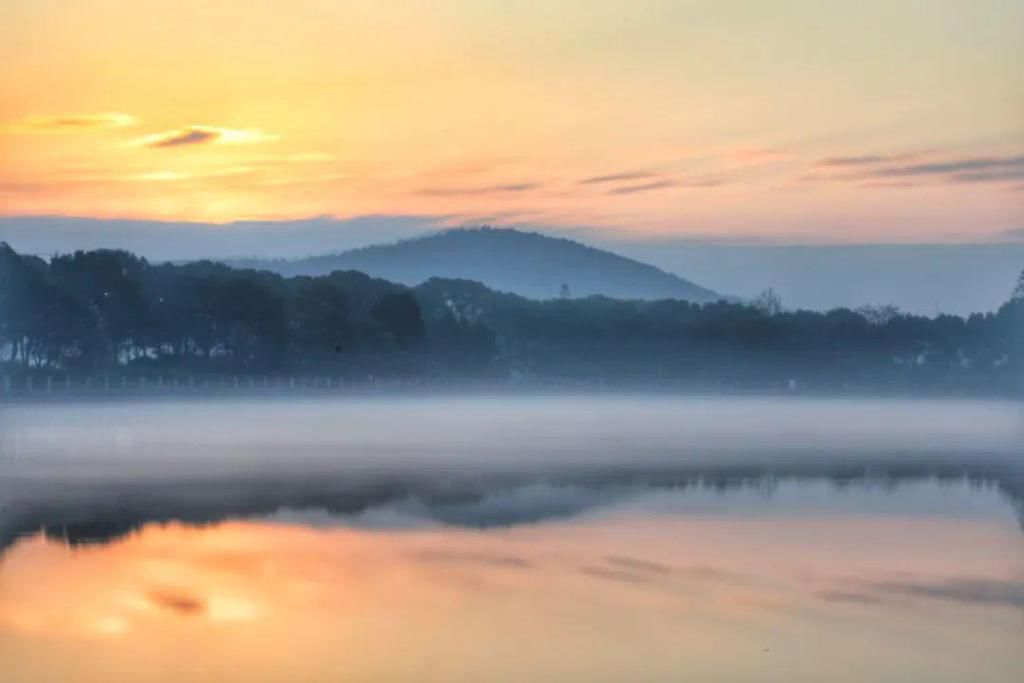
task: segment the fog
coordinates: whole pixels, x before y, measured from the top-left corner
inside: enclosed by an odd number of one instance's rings
[[[519,524],[579,514],[647,491],[680,489],[715,490],[749,487],[767,491],[781,481],[828,482],[839,489],[857,482],[883,488],[923,481],[970,483],[999,490],[1016,509],[1024,511],[1024,409],[1019,403],[993,401],[735,398],[688,398],[637,395],[563,396],[378,397],[218,400],[166,400],[12,404],[0,408],[0,504],[5,509],[0,535],[3,545],[39,527],[69,528],[82,539],[114,537],[153,520],[214,521],[240,515],[264,515],[286,510],[322,509],[351,516],[370,512],[471,526]]]

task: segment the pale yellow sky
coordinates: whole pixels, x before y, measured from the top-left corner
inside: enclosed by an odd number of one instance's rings
[[[218,221],[373,214],[438,216],[443,221],[599,227],[636,233],[834,241],[985,239],[1024,225],[1024,3],[1014,0],[893,0],[870,2],[673,0],[448,1],[5,0],[0,15],[0,215],[47,214]]]

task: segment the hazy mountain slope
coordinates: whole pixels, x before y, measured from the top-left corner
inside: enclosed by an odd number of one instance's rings
[[[683,299],[696,302],[712,301],[723,297],[716,293],[653,266],[569,240],[508,229],[481,228],[450,230],[429,236],[296,261],[256,261],[238,262],[233,265],[270,269],[285,275],[321,275],[337,270],[354,270],[408,285],[415,285],[434,277],[472,280],[481,282],[493,289],[539,299],[559,297],[563,285],[567,285],[573,297],[599,295],[627,299]]]

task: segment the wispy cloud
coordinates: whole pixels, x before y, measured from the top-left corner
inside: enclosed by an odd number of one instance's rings
[[[8,126],[9,131],[24,133],[71,133],[102,129],[130,127],[138,123],[136,118],[128,114],[116,112],[93,113],[30,117]]]
[[[942,579],[918,578],[912,577],[888,580],[857,580],[815,592],[818,598],[828,602],[867,605],[883,604],[897,600],[916,599],[929,599],[971,606],[985,606],[1024,609],[1024,581],[1019,580],[984,577],[953,577]]]
[[[1024,582],[1000,580],[984,578],[956,578],[937,582],[896,581],[875,583],[870,586],[878,593],[935,599],[963,604],[999,606],[1024,609]]]
[[[542,187],[542,183],[532,182],[499,184],[483,186],[426,188],[418,191],[418,194],[432,196],[468,196],[527,192]]]
[[[960,158],[945,161],[881,168],[870,173],[877,177],[904,177],[937,176],[960,182],[977,182],[1015,180],[1024,179],[1024,155],[1017,156]]]
[[[649,179],[659,177],[655,174],[650,172],[640,171],[624,172],[590,177],[580,180],[578,184],[587,185],[602,184]]]
[[[154,590],[149,592],[147,596],[151,604],[161,609],[183,616],[200,615],[208,609],[204,600],[198,597],[172,590]]]
[[[210,126],[197,125],[179,129],[160,132],[144,136],[132,141],[131,145],[152,148],[169,148],[213,144],[253,144],[277,140],[276,136],[267,133],[259,129],[234,129]]]
[[[866,187],[907,187],[910,182],[919,183],[1002,183],[1024,181],[1024,155],[950,158],[916,163],[905,163],[923,155],[919,154],[903,154],[899,155],[868,155],[827,157],[816,162],[815,167],[819,171],[800,177],[801,181],[840,181],[857,182]]]
[[[608,190],[607,194],[616,195],[624,195],[633,194],[677,187],[679,183],[670,179],[664,179],[656,181],[613,188]]]
[[[827,602],[863,605],[876,605],[883,602],[881,597],[869,592],[854,590],[830,589],[816,592],[818,598]]]
[[[677,179],[667,178],[651,182],[612,188],[605,193],[612,195],[626,195],[674,188],[679,189],[688,189],[710,188],[724,185],[726,181],[717,177],[707,176],[709,177],[698,177]]]
[[[430,563],[475,566],[489,568],[529,569],[533,565],[527,560],[516,555],[485,552],[478,552],[457,550],[425,549],[416,553],[414,557],[422,562]]]
[[[862,154],[864,155],[842,156],[834,156],[822,158],[816,162],[816,166],[827,168],[844,168],[869,166],[888,163],[897,163],[911,158],[915,155],[907,154],[892,155]]]
[[[860,187],[868,188],[889,189],[906,189],[914,187],[920,187],[919,183],[912,182],[904,180],[869,180],[860,184]]]

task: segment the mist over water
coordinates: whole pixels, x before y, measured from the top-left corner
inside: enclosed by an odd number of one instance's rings
[[[167,460],[199,461],[214,468],[224,463],[289,465],[302,456],[340,466],[386,466],[397,460],[427,469],[452,464],[472,468],[528,468],[578,464],[612,466],[663,462],[716,464],[724,457],[754,463],[778,457],[828,458],[853,454],[870,458],[882,455],[1009,457],[1020,454],[1024,427],[1024,407],[1014,401],[698,397],[633,395],[579,396],[424,395],[410,396],[212,400],[166,400],[13,404],[0,408],[0,450],[20,467],[59,458],[70,469],[121,460],[131,468],[155,467]]]
[[[424,396],[172,401],[168,400],[11,404],[0,406],[0,657],[9,680],[110,680],[127,675],[153,681],[430,680],[632,680],[640,670],[655,680],[740,681],[1014,681],[1024,665],[1024,449],[1024,412],[1017,402],[984,401],[618,396]]]

